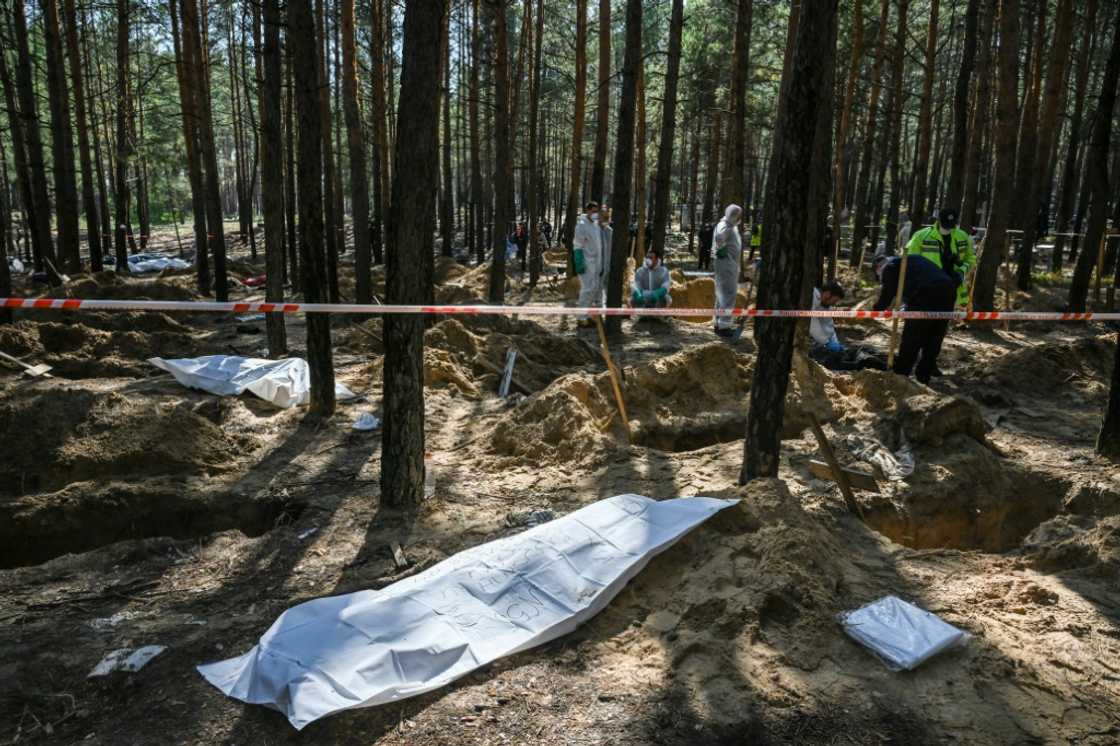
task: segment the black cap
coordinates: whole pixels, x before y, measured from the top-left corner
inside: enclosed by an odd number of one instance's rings
[[[938,217],[938,221],[942,227],[951,229],[957,227],[958,223],[958,213],[956,209],[950,208],[942,208],[939,212]]]

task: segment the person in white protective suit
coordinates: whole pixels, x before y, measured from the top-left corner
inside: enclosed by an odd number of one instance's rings
[[[712,246],[713,264],[715,284],[715,308],[716,312],[715,329],[716,334],[725,337],[733,337],[735,325],[730,315],[719,313],[734,308],[737,294],[742,248],[742,241],[739,229],[742,213],[742,208],[734,203],[726,207],[723,219],[719,222],[713,235]]]
[[[603,234],[598,223],[599,203],[592,201],[585,206],[585,213],[578,219],[573,238],[573,262],[575,270],[580,278],[581,286],[578,303],[581,308],[601,307],[603,295]],[[582,327],[594,325],[589,317],[584,316],[577,324]]]

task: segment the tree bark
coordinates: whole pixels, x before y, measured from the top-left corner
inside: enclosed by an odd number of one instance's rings
[[[480,70],[482,62],[480,24],[479,19],[480,11],[479,0],[472,0],[471,64],[468,101],[470,168],[470,180],[473,244],[470,248],[475,254],[477,263],[481,264],[485,259],[484,220],[485,206],[484,201],[479,112],[479,100],[481,95]]]
[[[324,230],[325,234],[325,268],[329,301],[333,303],[340,302],[337,264],[342,234],[339,229],[342,224],[342,216],[337,214],[335,188],[336,184],[335,163],[330,95],[328,41],[326,21],[326,5],[329,0],[315,0],[315,10],[318,45],[316,52],[318,56],[320,111],[322,122],[320,133],[322,141]]]
[[[728,131],[728,145],[722,180],[721,201],[724,205],[737,204],[745,208],[745,188],[744,181],[746,166],[746,85],[750,64],[750,38],[753,10],[753,0],[738,0],[733,38],[732,64],[730,92],[731,115]]]
[[[1109,150],[1118,79],[1120,75],[1120,9],[1118,7],[1114,24],[1114,34],[1101,89],[1086,166],[1086,175],[1090,188],[1089,219],[1086,227],[1083,248],[1078,255],[1069,292],[1069,311],[1074,312],[1084,312],[1087,308],[1087,297],[1092,271],[1097,262],[1106,225],[1110,189],[1108,169]]]
[[[991,69],[993,34],[992,34],[997,5],[996,0],[984,0],[979,31],[979,49],[968,143],[965,156],[962,188],[960,222],[961,228],[966,231],[971,231],[976,222],[976,216],[982,167],[981,158],[983,150],[982,146],[988,129],[991,93]]]
[[[667,228],[670,216],[671,165],[676,125],[677,93],[682,42],[683,18],[683,0],[673,0],[670,22],[668,56],[665,86],[662,108],[662,119],[655,185],[655,206],[653,220],[652,246],[663,256]],[[752,0],[741,0],[749,5]]]
[[[770,181],[764,207],[768,252],[758,287],[758,306],[770,308],[793,308],[801,306],[807,252],[814,250],[806,245],[808,227],[804,218],[818,186],[813,182],[823,176],[812,172],[814,156],[819,156],[823,144],[817,141],[829,138],[828,127],[820,124],[831,122],[832,95],[829,89],[834,61],[837,15],[837,0],[824,0],[814,5],[813,12],[800,14],[795,48],[782,82],[786,92],[779,110],[774,139]],[[795,325],[786,319],[758,319],[754,334],[758,349],[758,359],[752,383],[740,484],[759,477],[777,477],[785,402],[793,352]]]
[[[1019,229],[1023,230],[1018,250],[1017,285],[1020,290],[1030,290],[1037,221],[1037,210],[1031,195],[1039,168],[1045,168],[1045,162],[1038,158],[1038,130],[1044,53],[1046,44],[1045,33],[1046,2],[1039,2],[1037,10],[1037,16],[1029,80],[1025,81],[1026,88],[1020,129],[1015,193],[1018,197],[1017,221]]]
[[[889,157],[890,169],[891,191],[885,227],[885,248],[888,253],[895,253],[898,241],[898,224],[899,210],[905,187],[902,177],[903,110],[905,105],[905,89],[903,83],[905,67],[907,36],[907,16],[909,8],[909,0],[899,0],[899,19],[896,32],[892,77],[892,101],[889,142],[890,153]],[[911,215],[914,220],[921,220],[918,216]]]
[[[606,302],[608,307],[621,307],[623,282],[629,239],[631,180],[634,152],[634,136],[641,58],[642,36],[642,0],[627,0],[624,57],[622,72],[622,95],[619,106],[617,138],[614,167],[614,180],[612,192],[612,222],[613,228],[611,254]],[[620,318],[612,315],[606,322],[608,331],[613,334],[620,330]]]
[[[922,225],[928,213],[926,183],[930,154],[932,123],[933,86],[935,75],[935,58],[937,43],[938,16],[940,8],[940,0],[931,0],[924,63],[924,74],[919,116],[918,150],[915,163],[912,196],[910,203],[910,215],[916,225]]]
[[[369,208],[369,195],[357,75],[357,56],[355,34],[354,0],[341,0],[342,7],[341,28],[343,61],[342,66],[342,79],[344,110],[346,122],[353,221],[356,285],[356,303],[367,304],[372,303],[371,270],[371,250]]]
[[[430,292],[433,230],[439,181],[438,161],[439,135],[440,37],[448,4],[444,0],[407,4],[404,21],[402,88],[409,94],[401,97],[399,120],[408,123],[409,136],[398,140],[392,191],[387,279],[388,303],[422,303]],[[382,441],[381,484],[382,501],[403,508],[417,505],[424,498],[424,317],[394,315],[385,317],[384,430]],[[500,108],[508,107],[508,98],[498,97]]]
[[[440,214],[441,254],[445,257],[453,257],[454,215],[454,196],[451,151],[452,130],[450,113],[451,105],[450,82],[450,35],[449,12],[445,16],[445,21],[448,25],[445,35],[443,58],[443,82],[441,96],[443,100],[442,113],[443,124],[442,139],[442,188],[440,192]]]
[[[542,191],[539,184],[540,175],[539,170],[542,159],[539,155],[539,111],[542,65],[544,4],[542,0],[537,0],[535,22],[533,59],[530,77],[529,136],[529,187],[528,196],[530,259],[530,287],[535,288],[538,283],[543,261],[543,256],[539,238],[539,217],[541,210],[539,197]]]
[[[1004,259],[1007,246],[1007,231],[1015,204],[1014,177],[1019,107],[1018,102],[1019,34],[1020,13],[1018,0],[1000,0],[999,25],[998,79],[999,83],[994,145],[996,152],[990,215],[973,290],[973,307],[982,311],[994,309],[998,271]]]
[[[598,15],[598,46],[599,56],[597,69],[598,87],[597,91],[596,132],[591,180],[591,199],[601,202],[607,197],[604,191],[609,129],[610,90],[611,78],[611,0],[599,0]]]
[[[115,247],[115,268],[118,273],[129,272],[127,239],[131,232],[131,189],[128,176],[133,152],[132,132],[130,127],[131,111],[131,94],[129,76],[130,0],[117,0],[117,43],[116,116],[115,211],[114,241]]]
[[[301,259],[301,276],[304,300],[309,303],[326,301],[325,260],[323,242],[323,126],[320,67],[322,63],[319,44],[316,38],[316,24],[310,0],[289,0],[287,6],[287,43],[291,46],[293,59],[299,61],[294,70],[295,100],[299,125],[298,179],[299,183],[299,236]],[[335,410],[334,375],[330,328],[330,315],[326,314],[307,314],[307,351],[311,385],[309,416],[317,418],[329,417]]]
[[[828,277],[832,281],[836,276],[844,222],[841,217],[846,201],[846,159],[849,123],[863,51],[863,0],[854,0],[852,23],[852,46],[844,97],[836,137],[836,150],[834,174],[833,230],[833,245],[829,256]],[[852,254],[857,253],[853,244]]]
[[[1085,19],[1085,26],[1078,56],[1073,109],[1070,119],[1066,158],[1064,163],[1056,226],[1057,235],[1051,261],[1051,272],[1058,273],[1062,270],[1066,236],[1060,235],[1069,231],[1074,208],[1078,170],[1078,153],[1082,137],[1084,106],[1097,35],[1096,21],[1098,10],[1098,0],[1088,0]],[[1077,243],[1076,237],[1071,243],[1076,247]]]
[[[281,111],[282,91],[282,70],[280,44],[280,29],[284,22],[279,0],[264,0],[263,15],[264,30],[263,47],[260,55],[263,79],[259,92],[259,107],[261,114],[261,166],[266,272],[266,301],[281,303],[284,299],[283,279],[285,259],[285,227],[283,183],[283,132]],[[286,329],[283,313],[269,313],[265,318],[270,357],[279,358],[287,354]]]
[[[576,44],[574,109],[568,190],[562,236],[563,243],[571,254],[580,196],[581,159],[586,99],[586,43],[587,31],[586,0],[576,0]],[[575,271],[569,259],[569,275]],[[617,203],[618,195],[612,195],[612,201]]]
[[[872,192],[873,155],[877,131],[882,142],[887,134],[877,127],[879,115],[879,103],[882,85],[882,71],[888,51],[888,23],[891,0],[881,0],[876,45],[876,54],[871,73],[871,84],[863,133],[864,139],[855,194],[856,217],[853,232],[851,263],[853,267],[861,266],[864,254],[864,241],[871,228],[873,212],[877,219],[878,209],[873,211],[869,197]]]
[[[494,183],[495,204],[492,231],[492,243],[493,255],[489,270],[489,283],[488,298],[491,303],[500,304],[504,302],[506,276],[505,269],[505,248],[511,220],[513,172],[510,131],[510,96],[508,38],[506,15],[506,0],[486,0],[491,13],[494,32],[495,57],[494,62],[494,158],[495,162]],[[577,112],[581,100],[577,94]],[[578,0],[582,7],[584,0]]]
[[[182,0],[182,20],[184,43],[184,50],[190,58],[188,72],[193,75],[193,86],[197,100],[199,146],[204,173],[204,189],[209,249],[214,263],[214,286],[215,296],[218,301],[228,301],[228,284],[220,177],[218,169],[213,124],[212,106],[210,96],[209,62],[203,40],[205,36],[202,24],[206,21],[199,16],[197,0]],[[129,0],[117,0],[124,5]],[[118,262],[121,252],[118,248]]]
[[[64,11],[66,19],[66,37],[70,76],[73,89],[75,121],[78,135],[79,160],[82,175],[81,190],[82,204],[86,219],[87,241],[91,270],[96,273],[102,270],[102,253],[100,229],[97,206],[94,194],[94,182],[95,176],[91,157],[84,82],[79,42],[78,21],[75,0],[64,0]]]
[[[963,198],[968,144],[969,104],[973,71],[976,61],[977,41],[981,0],[969,0],[965,13],[965,36],[960,66],[956,80],[952,110],[953,128],[953,139],[949,158],[950,164],[949,183],[945,201],[946,206],[959,209]],[[960,219],[964,221],[965,217],[961,212]]]
[[[386,23],[384,17],[383,0],[371,0],[372,13],[371,24],[370,45],[372,76],[372,110],[374,145],[376,152],[375,160],[377,165],[375,176],[378,182],[376,189],[379,198],[375,207],[377,217],[375,221],[377,234],[374,240],[375,249],[383,245],[383,237],[389,228],[383,223],[389,216],[390,181],[390,158],[388,145],[385,61],[386,56],[384,46]],[[380,250],[376,252],[375,261],[381,262]]]

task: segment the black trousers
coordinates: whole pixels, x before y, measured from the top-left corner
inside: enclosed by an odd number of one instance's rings
[[[907,319],[905,323],[899,350],[894,366],[894,372],[907,377],[916,368],[915,374],[918,381],[924,383],[929,382],[949,326],[949,320]],[[922,311],[952,311],[955,305],[956,289],[950,281],[922,288],[907,303],[907,310]]]

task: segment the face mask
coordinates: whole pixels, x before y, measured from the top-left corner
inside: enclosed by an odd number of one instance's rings
[[[598,213],[594,212],[589,214],[589,219],[593,222],[597,222],[598,220]]]
[[[939,231],[941,235],[945,236],[950,234],[951,233],[951,229],[939,225]]]
[[[650,258],[646,258],[644,261],[644,266],[647,268],[652,268],[653,264],[653,262]]]

